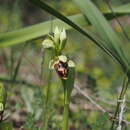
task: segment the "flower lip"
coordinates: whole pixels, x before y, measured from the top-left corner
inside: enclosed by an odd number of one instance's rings
[[[61,79],[65,79],[66,80],[68,76],[69,69],[68,68],[68,64],[69,63],[60,61],[54,65],[54,67],[57,73]]]

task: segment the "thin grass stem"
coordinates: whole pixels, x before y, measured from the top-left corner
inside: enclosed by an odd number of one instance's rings
[[[44,119],[43,120],[44,120],[44,130],[48,130],[48,121],[49,121],[49,107],[48,107],[50,102],[50,88],[51,88],[51,79],[52,79],[52,74],[51,71],[49,71],[49,76],[48,76],[48,84],[46,88],[46,98],[45,98],[45,106],[44,106]],[[44,88],[43,89],[44,89]],[[43,90],[44,91],[44,90]]]
[[[130,80],[128,79],[127,83],[126,81],[126,77],[123,82],[122,90],[121,90],[117,103],[116,110],[114,115],[114,119],[116,119],[117,115],[118,115],[121,102],[122,99],[123,101],[123,98],[126,93]],[[115,120],[113,120],[111,127],[111,129],[109,130],[113,130],[115,125]]]

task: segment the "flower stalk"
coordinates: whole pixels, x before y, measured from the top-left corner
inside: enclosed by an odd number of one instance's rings
[[[62,80],[63,85],[64,89],[64,108],[63,123],[63,129],[61,130],[68,130],[69,124],[69,107],[71,95],[71,93],[74,87],[74,82],[75,68],[69,68],[69,72],[68,79],[66,80]]]
[[[58,27],[56,27],[54,32],[54,36],[50,35],[49,34],[48,39],[45,39],[42,44],[45,49],[49,49],[53,51],[54,55],[53,59],[50,61],[49,66],[50,69],[54,69],[58,75],[62,82],[64,90],[64,105],[63,122],[63,126],[62,130],[68,130],[69,126],[69,108],[71,93],[74,87],[74,80],[75,70],[75,66],[74,62],[64,55],[63,56],[62,52],[65,47],[67,40],[66,32],[63,28],[63,30],[59,30]]]

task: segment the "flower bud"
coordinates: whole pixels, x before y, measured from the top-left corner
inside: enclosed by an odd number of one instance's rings
[[[43,46],[43,48],[48,49],[54,48],[54,44],[52,40],[48,39],[45,39],[42,44]]]
[[[67,38],[65,29],[64,28],[60,35],[60,50],[63,50],[66,44]]]
[[[60,35],[60,41],[62,41],[66,39],[67,37],[66,36],[66,32],[64,28]]]
[[[58,28],[57,26],[54,31],[54,40],[56,44],[59,44],[60,38],[60,33],[61,33],[59,29]]]

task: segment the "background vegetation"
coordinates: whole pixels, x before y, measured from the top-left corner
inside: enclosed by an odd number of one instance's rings
[[[39,8],[30,1],[24,0],[0,0],[0,73],[0,82],[4,84],[7,90],[8,96],[6,105],[6,109],[4,113],[5,121],[13,123],[13,129],[19,130],[23,129],[28,130],[39,130],[43,128],[44,124],[43,119],[46,111],[44,109],[46,92],[47,86],[50,85],[49,95],[51,95],[47,112],[49,117],[49,122],[48,129],[53,130],[57,130],[61,129],[62,125],[63,101],[63,87],[58,77],[55,72],[53,72],[50,80],[48,65],[51,55],[48,51],[43,50],[41,43],[46,36],[45,35],[50,33],[56,26],[54,25],[61,26],[61,23],[57,24],[53,21],[54,17]],[[70,130],[109,130],[112,122],[109,117],[108,113],[104,113],[104,110],[110,113],[114,113],[118,96],[121,90],[124,75],[120,65],[107,55],[99,48],[93,44],[91,40],[85,37],[81,34],[68,26],[64,25],[65,28],[69,29],[67,32],[68,40],[67,45],[64,51],[69,57],[75,61],[76,65],[76,76],[75,85],[80,88],[81,91],[74,89],[72,95],[70,107]],[[130,28],[130,2],[127,0],[111,0],[110,4],[116,14],[116,19],[114,13],[112,13],[108,4],[105,0],[92,0],[94,4],[98,7],[113,28],[118,33],[118,37],[122,39],[122,47],[124,47],[129,56],[129,50],[130,46],[129,42]],[[66,16],[69,16],[77,14],[79,15],[79,20],[76,16],[76,23],[82,25],[84,29],[92,32],[97,35],[99,35],[93,27],[90,20],[86,17],[82,17],[79,13],[81,12],[75,2],[70,0],[46,0],[45,2]],[[124,119],[128,121],[127,123],[123,125],[123,129],[129,130],[130,128],[129,121],[130,123],[130,90],[128,87],[126,97],[126,110],[124,114]],[[18,29],[41,23],[37,28],[32,28],[26,33],[23,31],[19,36]],[[94,105],[87,97],[88,96],[103,108],[100,108]],[[14,37],[8,33],[16,30]],[[117,21],[118,18],[124,30],[121,27]],[[126,39],[125,33],[129,36]],[[40,29],[40,32],[36,31]],[[22,43],[24,44],[17,44]]]

